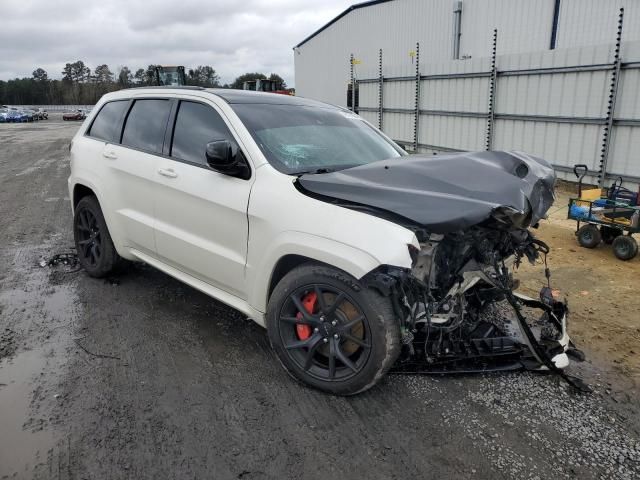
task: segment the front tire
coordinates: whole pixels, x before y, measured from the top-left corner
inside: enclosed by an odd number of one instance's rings
[[[118,255],[111,238],[103,215],[96,196],[86,196],[79,201],[74,211],[74,238],[79,262],[89,275],[96,278],[101,278],[114,273],[122,262],[122,258]]]
[[[291,270],[276,286],[269,301],[267,312],[267,328],[272,347],[284,368],[296,379],[319,390],[338,395],[353,395],[369,389],[380,380],[394,363],[400,353],[400,330],[390,299],[364,286],[354,278],[339,270],[325,266],[306,264]]]

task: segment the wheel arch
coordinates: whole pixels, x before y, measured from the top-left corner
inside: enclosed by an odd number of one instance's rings
[[[305,263],[313,263],[333,268],[359,279],[379,266],[381,262],[369,253],[353,246],[344,244],[327,238],[300,232],[283,232],[275,241],[272,248],[267,250],[261,257],[261,261],[247,272],[247,277],[253,279],[249,288],[249,302],[251,306],[261,312],[265,312],[270,296],[278,282],[291,270]]]
[[[267,294],[267,303],[271,296],[273,291],[277,285],[287,273],[300,266],[306,264],[312,264],[325,266],[335,268],[337,268],[326,263],[307,256],[295,254],[287,254],[280,258],[274,267],[272,271]]]
[[[121,238],[118,231],[115,227],[112,217],[112,212],[110,212],[108,207],[103,200],[101,193],[91,182],[86,179],[74,178],[69,180],[69,190],[72,206],[72,213],[74,216],[76,207],[82,198],[91,195],[95,196],[104,218],[111,237],[117,252],[122,257],[128,260],[135,260],[121,242]]]
[[[90,195],[97,196],[93,189],[80,183],[75,184],[73,190],[72,204],[74,212],[80,200],[85,197]]]

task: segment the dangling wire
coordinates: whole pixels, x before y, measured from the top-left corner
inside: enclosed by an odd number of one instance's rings
[[[551,272],[547,263],[547,252],[543,252],[543,259],[545,267],[545,271],[544,269],[546,280],[547,278],[547,286],[550,290],[551,288],[550,282]]]

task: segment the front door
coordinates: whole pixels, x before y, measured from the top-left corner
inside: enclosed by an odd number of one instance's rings
[[[253,178],[245,180],[218,173],[208,167],[205,154],[207,143],[218,140],[227,140],[237,143],[222,117],[211,105],[194,101],[181,100],[178,106],[172,135],[168,136],[171,143],[167,158],[157,158],[155,172],[156,181],[154,197],[156,219],[155,234],[157,253],[162,261],[203,281],[241,298],[245,298],[244,273],[247,251],[248,228],[247,207]]]

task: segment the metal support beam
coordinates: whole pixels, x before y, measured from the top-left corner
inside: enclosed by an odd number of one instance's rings
[[[561,0],[555,0],[553,16],[552,22],[552,26],[550,44],[550,49],[553,50],[556,48],[557,42],[557,37]]]
[[[512,120],[547,123],[564,123],[588,125],[608,125],[608,118],[590,117],[555,116],[547,115],[519,114],[495,113],[494,118],[498,120]],[[484,112],[419,109],[419,115],[443,116],[458,117],[486,118],[488,114]],[[613,118],[612,122],[614,126],[623,126],[640,127],[640,119],[617,118]],[[384,113],[414,114],[414,108],[394,108],[386,107],[382,109]],[[377,113],[380,109],[377,107],[359,107],[359,111]]]
[[[493,133],[495,118],[495,98],[497,83],[496,53],[497,51],[497,29],[494,29],[493,36],[491,63],[491,74],[489,88],[489,96],[486,135],[486,150],[488,151],[492,149],[493,143]]]
[[[453,37],[452,56],[454,60],[460,59],[460,48],[462,17],[463,2],[459,0],[454,3]]]
[[[417,152],[419,144],[419,137],[420,97],[420,88],[421,78],[420,73],[419,60],[420,56],[419,51],[420,44],[416,42],[415,67],[416,65],[415,74],[415,93],[414,116],[414,152]]]
[[[548,74],[571,73],[593,72],[600,71],[611,71],[611,63],[606,64],[580,65],[561,67],[547,67],[528,69],[520,69],[496,71],[496,77],[516,76],[543,75]],[[478,78],[491,77],[492,72],[470,72],[468,73],[451,73],[422,75],[420,80],[458,79],[456,78]],[[392,77],[385,77],[384,81],[387,83],[392,82],[415,81],[415,76]],[[640,69],[640,62],[621,62],[621,70]],[[377,78],[359,79],[357,83],[376,83],[380,80]]]
[[[354,70],[354,56],[352,52],[350,55],[350,74],[351,96],[351,111],[355,111],[355,84],[354,77],[355,79]]]
[[[600,159],[598,178],[598,185],[602,187],[607,174],[607,166],[610,142],[612,134],[616,100],[621,67],[621,58],[620,53],[624,12],[624,8],[620,8],[615,46],[613,67],[609,92],[609,99],[607,108],[606,119],[607,122],[603,132],[603,138]]]
[[[378,96],[378,127],[381,131],[383,128],[383,112],[384,108],[383,95],[383,84],[384,80],[383,75],[383,52],[381,48],[379,51],[379,73]]]

